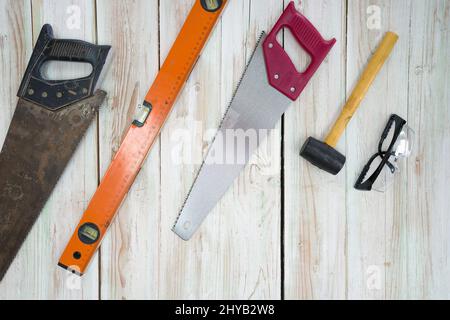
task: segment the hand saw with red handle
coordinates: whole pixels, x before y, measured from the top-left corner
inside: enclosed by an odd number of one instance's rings
[[[220,127],[181,210],[178,218],[173,228],[174,232],[184,240],[189,240],[209,213],[226,192],[243,169],[269,130],[273,129],[291,104],[298,98],[335,43],[335,39],[326,41],[309,21],[295,9],[294,3],[291,2],[268,35],[263,33],[246,69]],[[298,44],[311,56],[311,62],[304,72],[298,72],[288,55],[277,40],[277,35],[284,28],[289,28]]]
[[[115,215],[134,181],[171,110],[177,97],[190,74],[223,9],[226,4],[227,0],[196,0],[177,38],[147,95],[138,115],[129,129],[119,149],[82,217],[62,255],[58,264],[76,274],[81,275],[86,271],[88,265],[99,246]]]

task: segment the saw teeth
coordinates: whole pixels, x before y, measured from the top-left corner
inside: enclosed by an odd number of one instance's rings
[[[237,84],[230,102],[221,120],[220,124],[218,128],[218,133],[222,127],[222,126],[231,106],[236,95],[242,82],[242,81],[246,74],[249,66],[253,58],[255,53],[259,46],[262,40],[266,36],[266,32],[262,32],[259,37],[256,43],[255,47],[245,68]],[[211,146],[213,145],[217,135],[217,132],[216,134],[211,142],[207,152],[198,171],[190,188],[185,198],[182,206],[172,227],[172,231],[175,231],[175,228],[178,222],[186,204],[189,197],[201,171],[205,163],[205,161],[210,151]]]

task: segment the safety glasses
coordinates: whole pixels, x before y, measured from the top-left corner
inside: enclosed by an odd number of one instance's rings
[[[394,113],[390,118],[383,132],[378,145],[378,152],[372,156],[364,167],[354,186],[356,189],[366,191],[374,190],[384,192],[393,180],[395,174],[400,171],[400,161],[408,157],[411,153],[414,132],[406,125],[406,121]]]

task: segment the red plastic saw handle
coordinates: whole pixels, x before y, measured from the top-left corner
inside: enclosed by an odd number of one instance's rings
[[[324,40],[321,35],[308,19],[296,10],[294,2],[290,2],[274,27],[264,41],[263,47],[266,67],[270,85],[291,99],[295,101],[299,96],[311,78],[336,42],[336,39]],[[305,72],[299,73],[289,56],[278,42],[276,38],[281,29],[287,27],[293,34],[296,40],[303,49],[310,55],[311,62]]]

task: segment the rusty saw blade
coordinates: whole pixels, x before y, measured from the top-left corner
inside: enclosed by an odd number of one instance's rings
[[[77,40],[54,39],[51,26],[45,24],[40,34],[18,93],[19,100],[0,155],[0,281],[5,274],[45,204],[75,150],[95,116],[106,95],[103,91],[93,92],[110,48],[109,46],[99,46]],[[44,63],[52,60],[90,63],[92,67],[91,75],[83,78],[71,80],[47,80],[42,77],[41,69]]]

